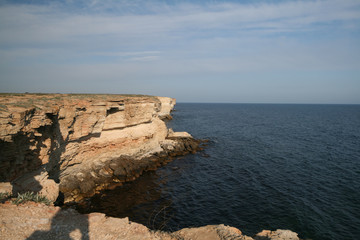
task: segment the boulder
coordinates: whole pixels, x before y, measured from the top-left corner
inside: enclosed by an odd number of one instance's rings
[[[164,97],[157,97],[161,103],[160,110],[158,114],[159,118],[162,119],[172,119],[171,115],[170,114],[174,107],[176,103],[176,99],[172,98]]]
[[[253,240],[253,238],[243,235],[241,231],[238,229],[234,227],[226,226],[222,224],[218,225],[209,225],[201,227],[193,228],[185,228],[173,233],[172,235],[177,236],[175,237],[179,239],[204,240],[221,240],[225,239],[240,240]]]
[[[300,240],[297,235],[299,235],[298,234],[289,230],[283,230],[279,229],[275,231],[265,230],[263,230],[263,231],[255,235],[254,238],[256,240]]]
[[[189,133],[185,132],[175,132],[170,128],[168,131],[167,139],[185,138],[192,138],[192,137]]]

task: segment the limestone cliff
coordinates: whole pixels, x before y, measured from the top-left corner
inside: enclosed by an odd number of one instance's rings
[[[65,196],[65,201],[78,201],[84,197],[91,196],[98,190],[136,178],[145,170],[154,169],[168,160],[170,156],[174,156],[196,151],[200,144],[187,133],[174,133],[168,130],[162,119],[170,118],[170,112],[175,104],[175,99],[162,97],[119,95],[76,95],[54,94],[0,94],[0,182],[11,182],[14,192],[24,191],[31,187],[37,191],[47,195],[54,200],[58,187]]]
[[[199,141],[195,140],[187,132],[174,132],[166,127],[162,119],[171,119],[170,113],[175,104],[175,99],[160,97],[115,95],[7,94],[0,94],[0,191],[13,191],[13,193],[31,190],[42,194],[55,201],[60,190],[65,196],[65,201],[79,201],[84,197],[91,196],[98,190],[135,179],[144,171],[155,168],[169,161],[171,157],[197,151],[199,147]],[[73,210],[33,203],[18,206],[8,203],[0,204],[0,239],[83,239],[194,239],[285,240],[299,240],[296,233],[287,230],[263,231],[252,238],[244,235],[237,228],[221,225],[215,225],[196,228],[187,228],[171,233],[153,231],[142,225],[131,222],[126,218],[121,219],[108,217],[100,213],[82,215]]]

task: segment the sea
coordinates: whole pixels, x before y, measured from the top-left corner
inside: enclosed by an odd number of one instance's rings
[[[203,151],[175,159],[168,164],[154,171],[147,172],[137,179],[113,190],[106,190],[90,199],[88,212],[102,212],[115,217],[129,217],[130,221],[141,223],[152,229],[167,231],[174,231],[188,227],[195,227],[214,224],[224,224],[238,228],[245,234],[251,236],[263,230],[288,229],[297,232],[302,239],[325,240],[348,240],[360,239],[360,105],[313,105],[291,104],[222,104],[178,103],[173,114],[173,120],[167,122],[168,127],[176,131],[186,131],[196,138],[209,140]]]

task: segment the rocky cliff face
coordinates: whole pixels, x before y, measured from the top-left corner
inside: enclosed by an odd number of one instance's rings
[[[56,198],[58,187],[65,196],[65,201],[77,201],[92,195],[97,191],[125,181],[133,180],[146,170],[154,169],[170,159],[169,157],[196,151],[199,147],[199,143],[186,133],[175,133],[168,130],[162,119],[170,118],[170,112],[175,104],[175,99],[162,97],[111,95],[63,95],[59,94],[43,95],[24,94],[14,95],[2,94],[0,98],[0,182],[11,182],[14,192],[24,191],[30,188],[47,195],[52,199]]]

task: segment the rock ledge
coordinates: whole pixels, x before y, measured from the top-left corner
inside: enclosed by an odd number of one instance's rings
[[[242,234],[240,230],[233,227],[222,225],[211,225],[195,228],[186,228],[172,233],[150,230],[146,227],[140,224],[132,222],[127,218],[120,218],[106,217],[103,213],[80,214],[72,209],[64,210],[58,207],[48,206],[42,204],[28,203],[19,206],[8,204],[0,204],[0,239],[35,239],[39,240],[46,239],[83,239],[94,239],[111,240],[115,239],[136,240],[141,239],[174,240],[223,240],[227,239],[236,240],[299,240],[296,233],[287,230],[265,231],[258,234],[253,238]]]

